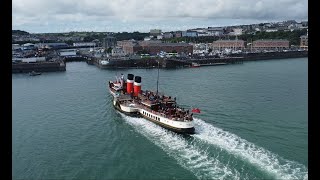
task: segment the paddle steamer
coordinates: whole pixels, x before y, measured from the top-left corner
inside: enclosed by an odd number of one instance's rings
[[[177,104],[176,99],[158,92],[158,90],[155,92],[147,90],[141,90],[141,76],[135,76],[135,78],[133,74],[128,74],[127,79],[128,80],[124,80],[123,75],[119,78],[116,78],[116,81],[109,81],[108,84],[109,90],[113,97],[113,106],[119,111],[127,115],[137,117],[142,117],[163,127],[178,133],[190,134],[194,134],[195,132],[193,117],[193,112],[179,107]]]

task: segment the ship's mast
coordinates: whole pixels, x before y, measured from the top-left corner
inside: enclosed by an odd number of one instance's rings
[[[158,95],[158,90],[159,76],[159,59],[158,62],[158,69],[157,82],[157,88],[156,95]]]

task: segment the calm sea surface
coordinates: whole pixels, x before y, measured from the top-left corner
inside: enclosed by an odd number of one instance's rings
[[[66,72],[44,73],[40,76],[29,76],[25,74],[12,74],[12,100],[13,120],[12,141],[13,179],[182,179],[308,179],[308,100],[308,58],[292,59],[246,62],[242,64],[168,70],[160,69],[159,91],[176,98],[180,105],[186,107],[196,107],[201,109],[201,113],[195,115],[196,134],[189,136],[175,134],[141,118],[131,118],[117,112],[112,105],[112,98],[106,87],[106,81],[115,79],[116,75],[131,73],[142,77],[142,89],[156,90],[157,69],[104,70],[82,62],[68,62]]]

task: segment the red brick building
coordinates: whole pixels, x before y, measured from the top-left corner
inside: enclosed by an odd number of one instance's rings
[[[231,49],[244,49],[245,47],[245,41],[241,40],[217,40],[212,43],[212,48],[215,49],[222,50],[226,48]]]
[[[151,54],[156,54],[162,51],[167,52],[172,52],[174,51],[180,54],[181,53],[189,54],[190,52],[192,55],[193,51],[193,46],[189,44],[185,43],[149,43],[151,44],[142,45],[142,48],[147,51]]]
[[[142,41],[142,42],[136,44],[134,43],[123,45],[123,50],[125,54],[133,54],[143,50],[147,51],[149,54],[154,55],[155,55],[162,51],[167,52],[169,53],[174,51],[178,53],[184,53],[186,54],[193,53],[193,46],[189,44],[185,43],[167,43],[155,42],[149,41],[151,42],[146,41]]]
[[[126,44],[122,46],[122,47],[124,54],[133,54],[144,49],[141,48],[143,47],[137,44]]]
[[[289,42],[288,40],[280,39],[271,39],[263,40],[264,39],[260,40],[253,41],[253,48],[257,49],[262,50],[280,49],[285,49],[289,48]]]

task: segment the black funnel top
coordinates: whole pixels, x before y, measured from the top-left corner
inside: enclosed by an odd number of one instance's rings
[[[134,75],[132,74],[128,74],[127,77],[128,80],[133,80],[134,79]]]
[[[136,76],[135,79],[136,84],[137,83],[141,83],[141,77],[140,76]]]

